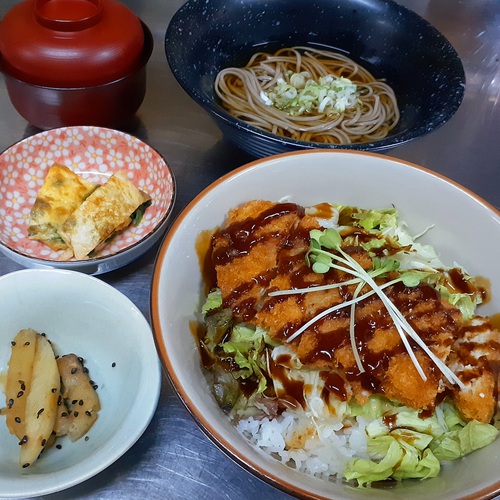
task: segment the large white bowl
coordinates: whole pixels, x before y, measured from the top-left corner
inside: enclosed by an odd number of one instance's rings
[[[492,300],[481,308],[483,315],[500,311],[500,267],[497,262],[500,245],[500,213],[478,197],[452,181],[421,167],[389,157],[368,153],[317,150],[282,155],[256,161],[231,172],[208,187],[191,202],[174,223],[158,254],[152,289],[152,317],[157,346],[174,387],[188,409],[207,434],[236,461],[253,473],[292,494],[309,498],[342,500],[366,498],[375,499],[432,499],[485,498],[500,490],[498,467],[500,440],[462,460],[446,464],[438,478],[422,481],[408,481],[389,489],[360,489],[340,483],[329,483],[303,475],[265,456],[246,442],[219,408],[203,375],[195,340],[190,331],[190,322],[199,318],[197,314],[202,300],[203,280],[196,248],[196,241],[201,231],[212,230],[222,223],[228,210],[241,203],[253,199],[279,200],[285,196],[302,205],[311,205],[326,201],[372,208],[395,206],[415,234],[432,225],[436,226],[425,235],[425,241],[433,243],[445,263],[460,262],[471,274],[488,277],[491,281]]]
[[[27,269],[0,276],[0,372],[6,372],[10,353],[10,342],[19,330],[30,327],[45,333],[52,342],[57,354],[75,353],[83,358],[91,376],[97,385],[102,408],[95,423],[88,433],[89,439],[81,439],[73,443],[67,437],[61,440],[62,449],[51,448],[27,470],[18,466],[19,447],[17,438],[8,432],[4,417],[0,417],[0,496],[12,498],[44,495],[71,487],[97,474],[122,456],[140,437],[148,425],[156,409],[161,385],[161,369],[149,324],[143,315],[130,300],[117,290],[97,278],[74,271]]]

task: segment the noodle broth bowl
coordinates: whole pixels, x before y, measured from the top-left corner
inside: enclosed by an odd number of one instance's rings
[[[235,0],[205,1],[189,0],[172,18],[165,35],[165,49],[168,62],[175,77],[189,96],[209,113],[227,140],[256,157],[313,148],[385,151],[436,130],[451,118],[463,101],[465,79],[463,66],[455,50],[442,34],[420,16],[390,0],[371,0],[367,2],[332,0],[269,2],[260,1],[240,2]],[[267,73],[258,84],[254,79],[246,88],[254,87],[251,98],[246,90],[238,100],[238,111],[229,111],[220,85],[215,85],[217,76],[223,69],[244,67],[256,52],[274,54],[278,49],[307,46],[311,50],[332,51],[350,59],[347,69],[323,72],[352,77],[353,83],[365,69],[372,75],[374,81],[382,81],[392,89],[398,104],[399,116],[389,117],[388,103],[381,111],[378,104],[364,103],[368,91],[362,82],[357,84],[357,97],[362,103],[362,117],[346,108],[341,115],[338,107],[324,108],[319,103],[315,113],[327,113],[329,119],[312,124],[310,112],[301,110],[299,117],[293,116],[301,106],[283,111],[283,102],[277,102],[273,95],[283,90],[263,81],[271,77]],[[334,128],[339,131],[322,137],[318,131],[333,120],[342,122]],[[372,119],[383,124],[375,129],[365,125]],[[291,63],[298,73],[310,68]],[[241,108],[241,101],[253,101],[246,110]],[[270,71],[273,77],[279,74],[274,65]],[[313,73],[312,80],[318,84],[318,79]],[[302,91],[303,87],[297,85],[295,90]],[[357,137],[365,130],[364,138]],[[267,97],[261,97],[264,88]]]
[[[483,200],[456,183],[431,171],[407,162],[375,153],[340,150],[311,150],[285,154],[257,160],[233,171],[215,182],[198,195],[183,211],[173,224],[158,253],[152,284],[151,314],[157,347],[165,369],[175,390],[202,430],[229,456],[246,470],[272,485],[299,498],[347,500],[373,499],[440,500],[489,498],[500,492],[497,458],[500,452],[500,439],[458,460],[443,463],[437,477],[420,480],[406,479],[362,489],[341,479],[329,481],[295,470],[251,445],[220,408],[213,394],[213,388],[204,372],[193,325],[202,320],[200,310],[205,300],[207,273],[202,271],[205,256],[201,251],[204,235],[210,234],[225,221],[229,210],[251,200],[281,200],[306,206],[327,202],[369,208],[396,207],[402,220],[406,222],[412,234],[418,234],[433,225],[418,241],[433,245],[442,261],[451,264],[458,261],[472,276],[484,276],[491,281],[491,300],[480,306],[478,314],[492,315],[500,311],[500,270],[496,264],[496,250],[500,244],[500,213]],[[304,165],[307,165],[307,180],[303,179]],[[462,236],[465,226],[468,233],[467,239]],[[231,474],[230,469],[224,468],[224,474]]]

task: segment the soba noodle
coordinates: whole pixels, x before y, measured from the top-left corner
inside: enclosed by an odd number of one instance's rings
[[[383,139],[395,127],[399,120],[399,110],[394,92],[388,84],[375,78],[372,74],[346,56],[341,54],[309,47],[280,48],[274,55],[262,52],[254,54],[246,66],[242,68],[231,67],[220,71],[215,80],[215,91],[225,109],[236,118],[265,131],[297,140],[346,145],[344,144],[371,142]],[[332,112],[332,108],[293,115],[270,104],[268,96],[276,87],[293,73],[303,73],[311,80],[318,82],[321,77],[346,78],[356,85],[356,102],[354,106],[341,112]]]

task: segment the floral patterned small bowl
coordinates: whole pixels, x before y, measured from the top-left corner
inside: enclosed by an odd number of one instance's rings
[[[132,135],[107,128],[88,126],[74,126],[48,130],[27,138],[11,146],[0,155],[0,251],[21,265],[31,268],[57,268],[78,270],[90,274],[101,274],[126,265],[150,248],[164,233],[174,204],[176,191],[172,171],[158,152]],[[91,182],[103,183],[114,173],[120,170],[126,170],[130,179],[137,187],[150,195],[152,202],[145,212],[143,219],[137,226],[132,225],[112,239],[95,257],[84,260],[61,261],[61,252],[54,251],[42,243],[29,239],[27,234],[30,212],[38,192],[44,182],[48,169],[56,162],[64,165]]]

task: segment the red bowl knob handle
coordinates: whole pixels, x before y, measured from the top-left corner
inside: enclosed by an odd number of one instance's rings
[[[35,17],[40,24],[52,30],[59,31],[77,31],[88,28],[98,23],[102,15],[102,7],[101,0],[35,0],[34,7]]]

